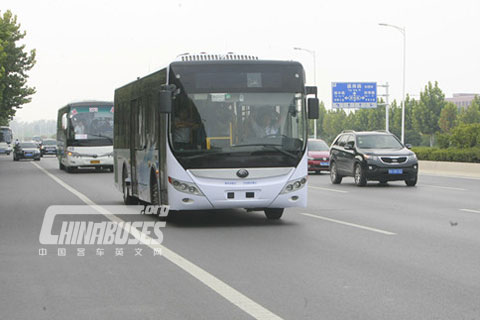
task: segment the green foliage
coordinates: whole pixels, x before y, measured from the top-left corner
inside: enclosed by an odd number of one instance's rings
[[[445,149],[426,147],[415,147],[411,149],[416,153],[419,160],[440,161],[468,162],[473,162],[480,163],[480,147],[474,148],[465,149],[451,148]]]
[[[462,124],[456,127],[451,130],[451,134],[449,138],[451,146],[459,148],[471,148],[476,146],[480,147],[480,122],[475,124]]]
[[[18,108],[22,105],[31,101],[31,97],[35,92],[35,88],[26,86],[28,77],[27,71],[31,70],[35,64],[35,50],[31,50],[29,53],[25,52],[25,45],[19,45],[18,42],[24,38],[27,33],[20,31],[20,25],[17,21],[17,17],[13,15],[11,11],[7,10],[2,16],[0,13],[0,119],[8,119],[13,116]]]
[[[445,97],[438,85],[437,81],[433,87],[431,81],[425,87],[425,91],[420,93],[420,99],[419,103],[413,111],[413,125],[415,129],[422,133],[430,136],[430,146],[433,146],[434,140],[434,134],[440,130],[439,121],[441,111],[445,105]]]
[[[324,117],[323,124],[323,138],[329,142],[330,142],[341,132],[346,129],[345,127],[347,116],[345,110],[339,109],[341,110],[328,110]]]
[[[475,96],[475,97],[471,104],[466,108],[461,110],[458,119],[459,124],[469,124],[480,123],[480,98],[479,96]]]
[[[457,119],[457,108],[453,103],[449,102],[448,102],[442,110],[441,110],[438,124],[443,133],[447,133],[454,127]]]

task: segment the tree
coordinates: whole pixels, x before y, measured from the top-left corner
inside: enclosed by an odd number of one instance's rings
[[[439,126],[442,131],[442,132],[447,133],[454,127],[456,122],[457,116],[457,109],[456,105],[450,102],[448,102],[444,108],[442,110],[440,114],[439,121]]]
[[[35,88],[26,86],[28,77],[27,72],[31,70],[36,63],[35,58],[36,54],[34,49],[29,52],[25,52],[25,46],[17,43],[25,37],[26,32],[20,30],[20,25],[17,21],[17,17],[13,15],[11,11],[7,10],[3,15],[0,14],[0,119],[8,120],[15,115],[16,109],[21,108],[22,105],[31,102],[31,97],[35,92]]]
[[[413,120],[414,128],[424,134],[430,136],[430,146],[434,146],[434,141],[435,133],[440,130],[439,121],[441,111],[445,105],[445,96],[438,86],[438,82],[433,86],[430,81],[425,87],[425,91],[420,93],[420,100],[418,106],[414,109]]]
[[[324,118],[323,123],[323,128],[326,141],[330,142],[341,132],[346,129],[351,129],[345,127],[347,116],[346,112],[342,109],[337,110],[328,110]]]
[[[472,102],[466,109],[462,109],[459,115],[458,120],[459,124],[469,124],[480,123],[480,98],[477,94],[475,97]]]

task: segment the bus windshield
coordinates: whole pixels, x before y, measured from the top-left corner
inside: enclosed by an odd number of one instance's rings
[[[205,93],[179,94],[176,98],[172,115],[171,128],[171,143],[172,149],[177,158],[185,168],[243,167],[294,166],[298,164],[302,156],[306,141],[305,126],[306,118],[303,100],[305,95],[299,93],[269,92],[233,92],[231,93]]]
[[[10,144],[12,139],[12,134],[11,129],[7,127],[8,128],[3,127],[1,128],[0,129],[0,142],[4,142],[8,144]]]
[[[89,146],[112,145],[113,141],[113,110],[112,106],[101,106],[95,107],[80,106],[76,107],[72,107],[68,115],[70,123],[68,133],[69,145],[76,146]]]

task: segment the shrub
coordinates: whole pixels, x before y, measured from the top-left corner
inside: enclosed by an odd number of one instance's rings
[[[466,162],[473,162],[480,163],[480,148],[470,148],[466,149],[452,148],[443,149],[439,148],[419,147],[415,147],[411,149],[416,153],[418,160],[443,161]]]

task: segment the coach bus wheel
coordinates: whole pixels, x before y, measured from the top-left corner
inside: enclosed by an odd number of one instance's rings
[[[129,194],[129,189],[126,184],[126,177],[125,168],[122,175],[122,184],[123,196],[124,204],[127,205],[133,205],[137,204],[137,203],[136,199]]]
[[[283,214],[284,210],[283,208],[266,208],[268,209],[264,209],[264,212],[268,220],[277,220],[281,218]]]

